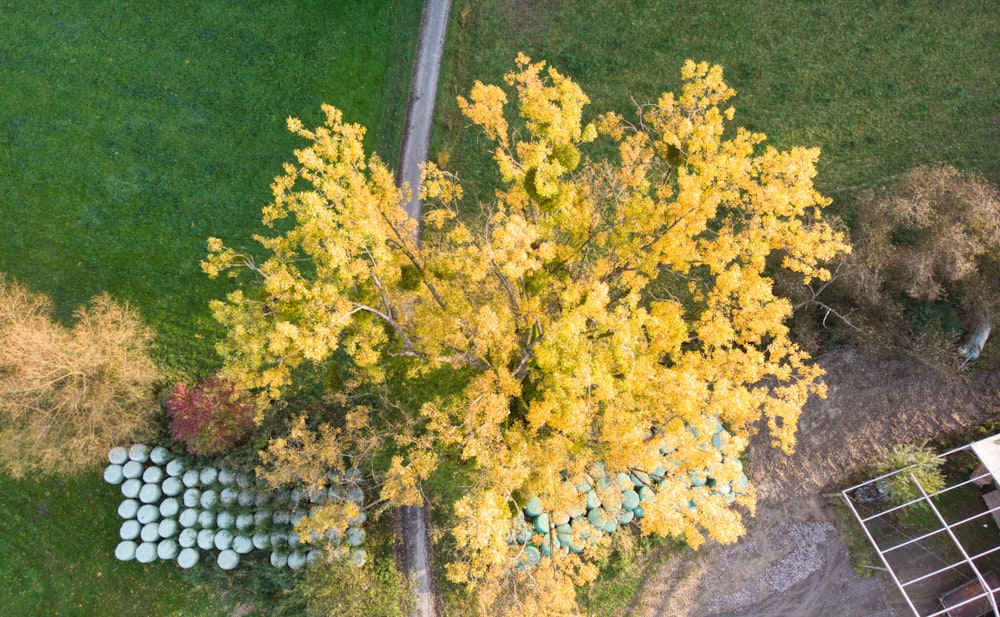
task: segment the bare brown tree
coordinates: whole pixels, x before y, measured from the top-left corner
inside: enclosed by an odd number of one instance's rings
[[[45,296],[33,294],[23,287],[0,276],[0,468],[16,478],[28,473],[68,475],[96,466],[111,446],[128,442],[134,434],[148,428],[157,407],[152,387],[160,374],[147,353],[154,333],[142,324],[136,311],[104,294],[92,298],[90,305],[77,310],[73,327],[66,328],[51,319],[51,304]]]

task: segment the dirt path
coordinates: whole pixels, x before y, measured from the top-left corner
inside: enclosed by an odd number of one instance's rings
[[[759,488],[758,515],[747,522],[747,535],[735,546],[712,546],[696,553],[686,552],[671,559],[645,584],[638,600],[626,614],[644,617],[909,617],[910,613],[892,583],[883,577],[860,578],[851,568],[846,547],[832,523],[832,513],[821,493],[837,490],[848,476],[869,464],[879,447],[901,442],[921,442],[980,422],[1000,410],[1000,374],[967,378],[932,368],[898,353],[875,353],[848,347],[820,357],[830,391],[826,400],[810,400],[800,420],[799,445],[791,458],[768,446],[766,435],[758,435],[751,444],[749,474]]]
[[[427,161],[436,98],[451,0],[427,0],[424,5],[417,52],[396,180],[398,185],[409,185],[414,197],[405,206],[410,218],[420,221],[422,204],[418,197],[420,182],[420,166]],[[435,589],[429,539],[427,507],[402,507],[395,510],[396,559],[398,568],[409,575],[414,582],[414,607],[410,617],[433,617],[436,613]]]

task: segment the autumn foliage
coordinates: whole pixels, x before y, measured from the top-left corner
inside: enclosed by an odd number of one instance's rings
[[[224,453],[247,438],[254,430],[254,406],[251,399],[232,382],[218,376],[212,376],[194,388],[188,388],[183,382],[176,385],[167,403],[167,414],[170,420],[170,429],[173,440],[184,444],[189,454],[210,456]]]
[[[109,447],[129,443],[133,436],[149,428],[157,407],[152,389],[160,374],[148,355],[153,333],[143,325],[135,311],[104,294],[94,297],[88,306],[75,311],[73,325],[67,328],[52,320],[52,307],[48,299],[0,277],[0,464],[5,472],[19,478],[29,473],[71,475],[94,467],[105,457]]]
[[[269,397],[279,397],[301,364],[322,365],[336,353],[352,360],[337,401],[350,406],[353,394],[392,380],[433,386],[449,371],[458,385],[418,403],[406,395],[390,403],[412,419],[383,442],[395,450],[381,496],[395,503],[412,503],[442,457],[455,457],[473,469],[474,483],[454,506],[456,552],[448,576],[477,590],[484,614],[573,614],[573,586],[593,580],[607,538],[579,555],[557,552],[532,569],[514,569],[519,547],[510,545],[513,519],[528,496],[539,496],[546,512],[569,512],[584,505],[575,485],[600,461],[610,475],[667,468],[641,523],[641,533],[676,536],[697,547],[707,537],[731,543],[744,531],[739,507],[753,508],[752,489],[733,499],[691,479],[710,470],[720,483],[732,482],[742,472],[736,462],[762,419],[776,445],[791,452],[799,413],[810,394],[822,394],[821,371],[787,335],[791,304],[773,293],[767,267],[770,256],[806,281],[829,278],[823,263],[849,247],[820,215],[828,200],[813,189],[817,149],[765,147],[764,135],[727,127],[735,111],[722,105],[733,96],[718,67],[687,62],[681,95],[665,94],[632,124],[613,112],[585,121],[587,98],[576,84],[556,70],[522,56],[502,87],[477,83],[459,105],[490,141],[502,180],[481,224],[466,223],[462,186],[432,163],[425,168],[423,238],[417,242],[417,223],[407,218],[390,169],[362,148],[363,127],[344,122],[340,111],[326,106],[327,123],[313,131],[290,119],[289,128],[309,142],[273,184],[274,201],[263,212],[274,233],[259,239],[270,256],[260,263],[212,238],[205,270],[211,275],[251,270],[261,284],[251,292],[237,291],[211,307],[229,334],[219,346],[230,378]],[[602,139],[616,156],[591,158],[589,144]],[[720,421],[728,432],[719,445],[709,443]]]

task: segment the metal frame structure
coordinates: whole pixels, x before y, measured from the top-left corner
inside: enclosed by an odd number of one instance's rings
[[[984,517],[994,516],[1000,507],[986,508],[982,512],[958,521],[949,523],[934,502],[934,498],[966,485],[988,479],[1000,488],[1000,434],[941,454],[939,458],[945,459],[961,452],[971,451],[987,468],[987,472],[929,494],[908,467],[885,474],[843,490],[841,496],[860,524],[887,571],[916,617],[951,617],[956,609],[987,598],[993,617],[1000,617],[1000,585],[992,586],[975,561],[1000,551],[1000,536],[995,547],[972,554],[963,544],[955,532],[961,527]],[[894,552],[905,547],[915,545],[944,533],[962,557],[958,560],[930,571],[904,579],[899,567],[893,567]],[[949,572],[956,572],[979,584],[979,593],[949,607],[932,612],[922,612],[916,606],[910,590],[920,583],[929,583]],[[933,514],[939,526],[930,531],[889,546],[879,545],[872,528],[873,522],[884,522],[884,516],[924,503]],[[907,474],[919,491],[920,496],[908,502],[867,515],[859,511],[858,491],[865,488],[876,489],[879,482],[900,474]],[[965,568],[973,574],[972,578],[962,572]]]

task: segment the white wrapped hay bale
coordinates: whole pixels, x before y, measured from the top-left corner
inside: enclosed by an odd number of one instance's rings
[[[197,534],[199,533],[192,528],[186,528],[181,530],[177,540],[180,547],[185,548],[191,548],[197,546]]]
[[[197,539],[196,537],[198,547],[203,550],[209,550],[214,548],[215,531],[210,529],[203,529],[197,533]]]
[[[192,508],[200,507],[201,503],[200,499],[201,497],[201,491],[196,488],[189,488],[183,492],[183,502],[185,507]]]
[[[199,481],[202,486],[211,486],[216,483],[218,476],[218,470],[211,466],[201,469],[199,476]]]
[[[160,560],[169,560],[174,559],[177,555],[179,550],[176,541],[169,539],[165,539],[157,544],[157,555]]]
[[[180,459],[173,459],[168,461],[165,468],[168,476],[173,477],[178,477],[185,473],[185,467],[184,462]]]
[[[132,479],[126,479],[121,485],[120,489],[123,496],[129,499],[137,498],[142,487],[142,481],[136,477]]]
[[[283,552],[277,551],[273,551],[271,554],[270,561],[273,567],[277,568],[281,568],[286,566],[288,561],[287,555]]]
[[[111,464],[106,467],[103,476],[104,481],[113,485],[119,485],[124,481],[123,466],[116,464]]]
[[[160,540],[159,531],[159,523],[152,522],[143,525],[140,532],[141,540],[148,543],[155,543]]]
[[[149,452],[149,460],[155,465],[164,465],[173,457],[165,447],[160,446],[156,446]]]
[[[201,528],[206,529],[214,529],[216,518],[215,514],[211,511],[207,510],[202,510],[198,516],[198,523]]]
[[[232,543],[232,549],[238,554],[245,554],[250,552],[254,548],[252,540],[249,536],[248,536],[242,534],[234,536]]]
[[[122,473],[125,479],[137,479],[142,476],[144,468],[142,463],[130,460],[122,466]]]
[[[117,511],[120,518],[125,519],[130,519],[135,517],[139,509],[140,505],[138,501],[134,499],[126,499],[120,503]]]
[[[149,459],[149,447],[143,444],[135,444],[130,447],[128,455],[129,459],[141,463],[146,463]]]
[[[180,567],[185,569],[189,569],[193,567],[198,563],[200,555],[198,551],[193,548],[185,548],[178,553],[177,562]]]
[[[134,518],[123,522],[120,528],[119,536],[123,540],[134,540],[140,536],[142,526]]]
[[[144,484],[140,490],[139,497],[140,502],[147,504],[151,504],[159,501],[163,495],[160,486],[157,484]]]
[[[193,488],[199,486],[200,482],[200,474],[197,470],[192,469],[185,471],[182,477],[182,482],[186,488]]]
[[[178,522],[182,528],[192,528],[196,526],[198,522],[199,512],[196,508],[188,508],[183,510],[178,517]]]
[[[144,525],[150,523],[158,521],[160,517],[159,508],[155,505],[148,504],[140,507],[136,513],[136,517],[139,523]]]
[[[136,555],[137,546],[136,542],[129,540],[125,540],[118,544],[115,550],[115,556],[118,561],[129,561],[135,559]]]
[[[221,529],[215,533],[214,544],[217,550],[223,551],[228,549],[232,546],[233,534],[227,530]]]
[[[287,559],[287,564],[290,569],[297,570],[305,565],[305,557],[300,551],[294,551],[289,553]]]
[[[217,561],[219,567],[224,570],[231,570],[237,567],[240,561],[239,555],[234,551],[230,549],[220,551]]]
[[[139,544],[135,551],[135,560],[144,564],[150,563],[156,559],[157,555],[157,545],[150,542],[144,542]]]
[[[181,479],[176,477],[167,477],[162,482],[161,487],[163,494],[172,497],[180,495],[184,488]]]
[[[170,538],[177,534],[179,527],[176,521],[171,518],[165,518],[159,522],[158,531],[160,537],[165,539]]]
[[[176,499],[172,497],[168,497],[160,503],[159,508],[161,517],[166,518],[174,517],[179,513],[180,505]]]
[[[128,451],[125,447],[117,446],[110,449],[108,455],[108,460],[110,464],[123,465],[128,461]]]

